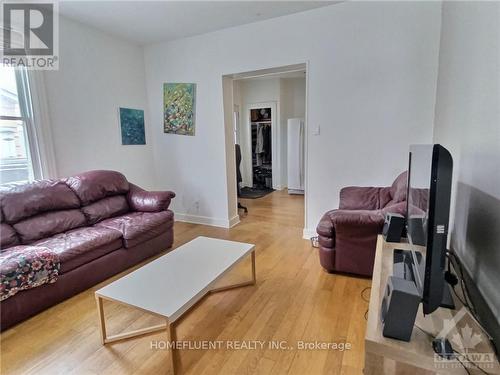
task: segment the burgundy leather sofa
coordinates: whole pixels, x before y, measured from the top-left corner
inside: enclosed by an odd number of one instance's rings
[[[341,189],[339,209],[333,210],[324,214],[317,227],[317,232],[319,236],[319,256],[322,267],[329,272],[342,272],[371,277],[373,270],[377,234],[382,232],[385,214],[387,212],[406,214],[407,174],[406,171],[398,176],[391,187],[348,187]]]
[[[129,182],[120,172],[97,170],[58,180],[41,180],[21,185],[0,188],[1,251],[22,251],[28,245],[45,247],[59,254],[60,266],[59,276],[56,282],[21,291],[0,303],[1,315],[1,329],[3,330],[140,262],[171,247],[173,240],[173,212],[168,209],[171,199],[176,196],[172,191],[148,192]]]

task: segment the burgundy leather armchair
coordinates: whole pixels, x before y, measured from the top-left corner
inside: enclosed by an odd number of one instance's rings
[[[389,212],[402,214],[406,213],[407,173],[405,172],[398,176],[390,187],[348,187],[341,189],[339,209],[332,210],[324,214],[317,227],[317,232],[319,236],[319,256],[322,267],[329,272],[342,272],[368,276],[372,276],[377,235],[381,233],[384,221],[385,213]]]

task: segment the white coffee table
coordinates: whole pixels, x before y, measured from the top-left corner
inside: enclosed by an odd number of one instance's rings
[[[163,330],[168,330],[169,341],[173,342],[177,341],[175,325],[185,313],[207,294],[255,284],[256,280],[255,265],[255,246],[250,244],[204,237],[198,237],[191,241],[100,289],[95,292],[101,335],[102,345],[113,342]],[[103,306],[103,299],[112,301],[131,306],[165,319],[165,323],[158,325],[111,336],[107,336]],[[219,279],[249,254],[251,254],[252,268],[252,277],[250,281],[214,288]],[[175,345],[171,347],[171,365],[174,375],[178,362],[178,355]]]

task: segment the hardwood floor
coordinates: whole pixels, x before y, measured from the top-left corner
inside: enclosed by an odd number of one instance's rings
[[[223,342],[220,349],[182,350],[180,373],[197,374],[361,374],[364,361],[364,336],[366,325],[364,315],[368,305],[360,296],[363,289],[371,284],[370,280],[341,275],[328,274],[320,267],[317,252],[302,236],[304,209],[302,196],[290,196],[283,191],[273,193],[261,199],[240,201],[249,208],[249,215],[242,218],[240,224],[231,229],[226,229],[176,222],[175,227],[175,239],[174,248],[200,235],[256,243],[257,285],[209,295],[178,325],[178,340],[191,342],[195,346],[206,340]],[[102,346],[100,340],[94,290],[110,282],[114,277],[12,328],[1,335],[1,374],[158,374],[169,373],[169,350],[160,349],[168,337],[163,332]],[[113,334],[160,323],[157,318],[137,310],[105,301],[109,333]],[[351,350],[300,350],[298,341],[351,343]],[[250,264],[244,261],[222,282],[246,280],[250,273]],[[249,345],[256,340],[264,342],[264,347],[236,350],[236,343]],[[274,349],[267,347],[272,341],[282,345],[287,349]],[[234,340],[233,349],[225,349]],[[160,348],[152,347],[156,342]]]

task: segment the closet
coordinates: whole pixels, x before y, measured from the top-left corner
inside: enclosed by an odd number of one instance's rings
[[[272,119],[271,108],[259,108],[250,110],[251,141],[252,147],[252,161],[253,187],[260,189],[272,189],[273,186],[272,177]]]

